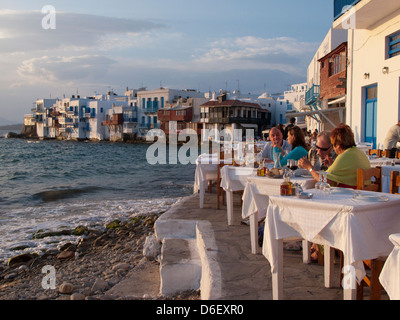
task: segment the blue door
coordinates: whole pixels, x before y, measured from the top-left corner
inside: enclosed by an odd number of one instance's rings
[[[366,87],[365,117],[365,127],[364,125],[365,130],[364,135],[365,133],[365,142],[369,142],[373,144],[372,148],[376,148],[377,124],[377,85]]]

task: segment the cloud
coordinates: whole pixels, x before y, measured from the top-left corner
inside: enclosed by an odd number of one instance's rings
[[[318,46],[318,43],[309,43],[301,42],[295,39],[286,37],[270,38],[272,39],[249,36],[228,39],[227,38],[212,42],[209,47],[208,51],[199,54],[194,60],[198,67],[205,67],[209,69],[225,71],[237,69],[264,69],[279,70],[285,72],[293,73],[297,75],[304,74],[305,67],[308,63],[310,58]]]
[[[41,21],[47,17],[40,12],[31,11],[27,12],[4,10],[0,12],[0,54],[3,53],[35,51],[47,51],[62,48],[71,50],[94,47],[106,36],[111,35],[119,35],[123,34],[133,36],[148,32],[165,28],[165,26],[148,21],[143,21],[83,14],[62,12],[57,12],[55,17],[56,25],[56,29],[44,29]]]
[[[55,82],[59,82],[63,83],[73,81],[84,81],[82,80],[92,81],[105,76],[108,71],[108,67],[115,63],[115,61],[109,58],[99,55],[83,55],[81,56],[45,56],[24,60],[18,68],[17,73],[23,78],[31,82],[36,83],[40,81],[44,84],[54,84]]]

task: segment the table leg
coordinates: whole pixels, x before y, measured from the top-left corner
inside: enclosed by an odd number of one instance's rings
[[[273,241],[276,247],[271,249],[275,250],[277,259],[277,266],[275,270],[276,271],[272,273],[272,284],[273,296],[273,300],[282,300],[283,298],[283,239],[279,239]]]
[[[227,190],[226,193],[227,209],[227,213],[228,225],[233,225],[233,192]]]
[[[304,264],[308,264],[311,263],[311,244],[312,246],[311,242],[307,241],[308,240],[304,240],[302,241],[303,253],[303,262]]]
[[[202,181],[200,181],[200,208],[202,209],[204,206],[204,199],[205,189],[204,182]]]
[[[357,298],[357,284],[355,271],[353,266],[349,264],[347,260],[345,254],[344,257],[344,265],[343,270],[340,271],[344,274],[342,282],[343,292],[343,299],[346,300],[356,300]]]
[[[333,270],[334,266],[334,248],[326,245],[324,247],[324,267],[325,287],[330,289],[333,285],[333,278],[334,274]]]
[[[251,215],[249,219],[250,221],[250,232],[251,246],[251,250],[253,254],[257,254],[261,251],[258,244],[258,212],[257,212],[252,215]]]

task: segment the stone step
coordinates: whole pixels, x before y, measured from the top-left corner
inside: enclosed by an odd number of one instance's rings
[[[164,238],[161,253],[161,263],[160,268],[161,286],[160,290],[162,295],[169,296],[189,290],[198,290],[200,287],[200,283],[202,272],[201,260],[198,252],[196,239],[172,239]]]

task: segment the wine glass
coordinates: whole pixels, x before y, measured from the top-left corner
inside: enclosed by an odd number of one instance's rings
[[[329,183],[327,181],[327,177],[328,173],[325,171],[320,171],[323,177],[323,181],[320,187],[321,190],[324,195],[329,197],[330,195],[331,187]]]
[[[318,181],[315,185],[316,193],[316,195],[319,195],[322,191],[321,187],[323,182],[323,176],[322,171],[317,172],[319,173],[319,183]]]

